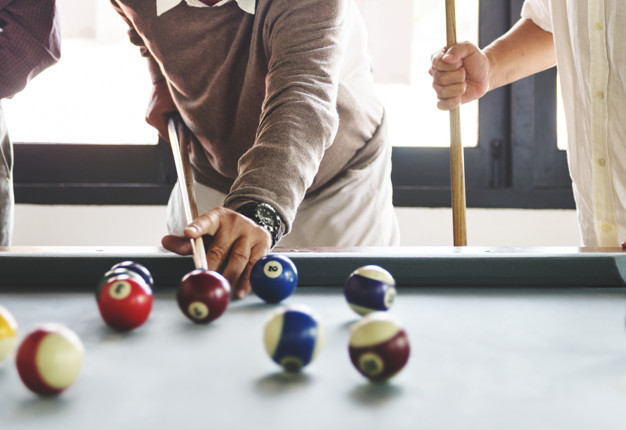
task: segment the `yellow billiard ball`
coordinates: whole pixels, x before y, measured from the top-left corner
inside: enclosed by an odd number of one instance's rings
[[[14,351],[17,344],[18,336],[18,328],[16,320],[6,308],[0,305],[0,364]]]

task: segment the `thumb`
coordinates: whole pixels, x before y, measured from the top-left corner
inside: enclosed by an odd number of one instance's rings
[[[462,64],[464,59],[477,52],[479,48],[472,44],[468,42],[462,42],[455,44],[446,51],[442,58],[445,63],[453,65],[457,65],[459,68]]]

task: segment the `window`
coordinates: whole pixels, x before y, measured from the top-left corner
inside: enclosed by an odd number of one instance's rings
[[[105,0],[59,0],[64,27],[63,61],[36,78],[26,90],[4,105],[15,146],[15,182],[17,203],[70,204],[165,204],[176,177],[167,145],[157,144],[156,134],[143,120],[150,84],[144,61],[127,39],[124,24]],[[368,26],[375,76],[380,94],[387,107],[393,150],[394,201],[397,206],[450,207],[448,113],[438,111],[427,71],[431,53],[445,44],[445,21],[444,2],[426,2],[419,0],[395,0],[391,2],[356,0]],[[556,145],[556,72],[551,70],[490,93],[479,102],[463,106],[461,112],[468,207],[573,208],[573,202],[565,155]],[[457,0],[457,39],[477,42],[483,47],[503,33],[519,18],[522,0]],[[60,110],[66,106],[74,107],[72,112]],[[39,100],[53,101],[48,106]]]
[[[88,144],[156,144],[156,132],[142,119],[151,89],[151,84],[145,60],[139,54],[138,49],[129,43],[126,33],[127,26],[107,1],[71,0],[58,1],[62,30],[62,57],[59,63],[47,69],[29,84],[27,88],[12,99],[4,102],[12,139],[21,142]]]
[[[32,80],[27,88],[12,99],[3,101],[12,140],[15,144],[15,194],[17,203],[64,204],[165,204],[176,177],[168,147],[157,143],[157,133],[143,121],[151,86],[146,64],[137,48],[130,44],[126,32],[127,26],[107,1],[91,0],[58,0],[62,29],[63,44],[61,61]]]
[[[436,109],[436,97],[431,85],[431,78],[427,72],[430,66],[430,54],[446,45],[445,1],[429,2],[414,0],[395,0],[391,3],[374,0],[356,0],[368,28],[369,50],[372,54],[374,77],[379,94],[385,104],[392,145],[399,147],[448,147],[450,143],[448,132],[449,114]],[[457,39],[478,43],[478,0],[457,1]],[[478,135],[477,126],[478,102],[463,105],[462,120],[463,143],[465,147],[476,147]]]
[[[573,208],[574,204],[564,151],[557,148],[556,113],[556,73],[553,69],[491,92],[479,101],[478,140],[476,147],[467,147],[467,130],[463,134],[467,204],[468,207],[530,208]],[[421,148],[395,147],[393,154],[394,203],[399,206],[450,207],[449,149],[445,148]],[[523,0],[482,0],[478,5],[479,26],[478,31],[479,46],[483,47],[507,31],[519,18]],[[430,123],[414,121],[414,128],[432,129]],[[439,134],[448,137],[448,126],[437,126]],[[470,116],[466,105],[461,108],[462,122]],[[440,17],[431,17],[445,23],[442,1]],[[457,21],[459,4],[467,2],[457,2]],[[427,140],[433,139],[424,131]],[[464,40],[459,33],[458,40]]]

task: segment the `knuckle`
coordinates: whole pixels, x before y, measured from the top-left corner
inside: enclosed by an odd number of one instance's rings
[[[243,250],[239,249],[233,249],[230,254],[229,257],[229,262],[231,262],[238,267],[245,267],[246,263],[248,262],[249,258],[248,254]]]
[[[225,257],[226,259],[226,254],[225,250],[219,247],[213,247],[207,250],[207,257],[211,260],[224,261]]]

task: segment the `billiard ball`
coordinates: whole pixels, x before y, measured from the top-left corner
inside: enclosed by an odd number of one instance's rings
[[[264,330],[264,344],[266,351],[273,361],[280,365],[288,372],[297,372],[314,360],[322,347],[324,339],[324,330],[317,315],[308,306],[300,305],[282,306],[271,313]]]
[[[354,311],[360,315],[366,315],[372,312],[379,311],[386,311],[391,307],[396,297],[395,280],[389,272],[379,266],[373,265],[367,265],[357,269],[350,274],[344,286],[344,295],[349,305]]]
[[[410,353],[410,346],[407,334],[401,324],[387,312],[374,312],[362,318],[351,327],[349,345],[349,356],[354,366],[362,375],[375,382],[384,381],[392,377],[402,370],[408,361]]]
[[[78,378],[82,370],[84,358],[84,348],[78,336],[67,327],[57,324],[45,324],[30,332],[21,343],[16,354],[16,363],[19,376],[27,388],[37,394],[44,396],[58,395],[74,383]]]
[[[134,279],[139,283],[143,284],[152,289],[152,286],[146,282],[144,278],[137,273],[128,269],[119,267],[120,268],[111,269],[104,274],[97,286],[96,291],[96,296],[98,296],[103,286],[108,283],[111,278],[122,276],[128,276]]]
[[[186,317],[195,323],[201,324],[208,323],[220,317],[226,309],[230,300],[230,284],[222,275],[217,272],[203,269],[196,269],[184,276],[178,289],[177,294],[177,301],[181,310]]]
[[[105,323],[112,328],[118,331],[130,331],[142,325],[148,318],[152,308],[153,300],[153,296],[152,291],[142,278],[137,277],[125,274],[121,274],[107,279],[100,285],[97,294],[97,302],[100,313]]]
[[[146,267],[139,263],[132,261],[123,261],[112,266],[110,272],[114,272],[118,269],[124,269],[130,272],[134,272],[135,273],[145,280],[145,281],[151,289],[154,289],[154,281],[151,273]]]
[[[10,312],[4,307],[0,305],[0,364],[4,362],[7,358],[14,350],[17,344],[18,334],[18,326],[16,321]]]
[[[296,266],[288,257],[280,255],[271,254],[263,257],[256,262],[252,269],[250,276],[250,280],[252,291],[260,298],[268,303],[278,303],[290,296],[294,291],[298,282],[298,275]]]

